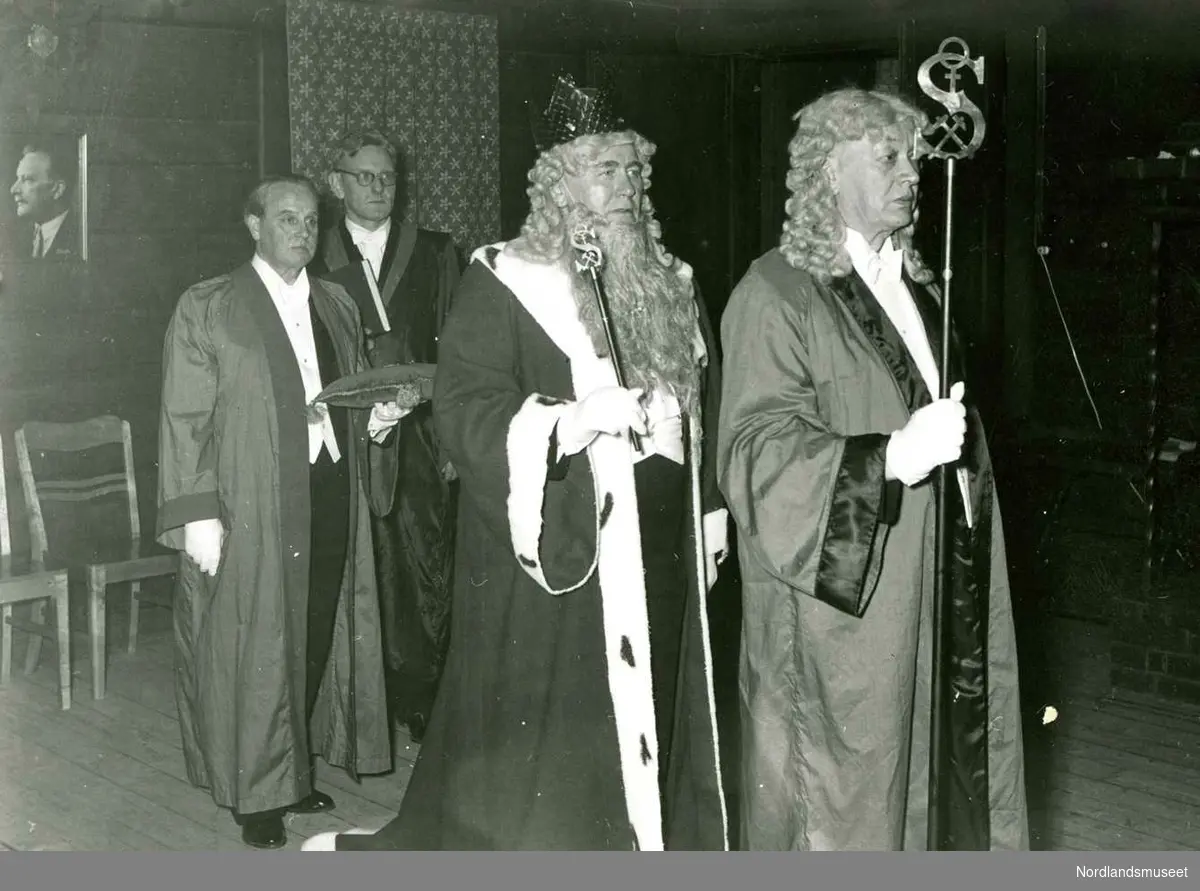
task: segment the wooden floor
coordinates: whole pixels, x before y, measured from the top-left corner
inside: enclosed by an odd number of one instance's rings
[[[22,675],[23,646],[13,646],[19,656],[10,686],[0,689],[0,845],[13,850],[194,850],[233,851],[246,849],[228,812],[215,806],[208,794],[187,782],[173,695],[172,645],[163,610],[143,608],[138,650],[132,657],[125,651],[120,619],[109,624],[117,633],[109,667],[107,696],[93,701],[86,647],[75,654],[74,701],[69,711],[59,709],[54,650],[45,646],[38,670],[30,678]],[[359,826],[378,829],[395,815],[418,750],[402,731],[396,735],[396,768],[391,774],[353,782],[345,773],[318,762],[318,786],[335,798],[336,810],[321,815],[288,815],[288,849],[298,849],[303,839],[319,832]]]
[[[1101,851],[1200,850],[1200,709],[1112,695],[1108,680],[1108,627],[1069,620],[1048,619],[1040,639],[1045,642],[1045,661],[1041,672],[1027,672],[1022,680],[1024,700],[1034,707],[1052,706],[1057,718],[1027,729],[1026,740],[1032,847],[1040,850]]]
[[[26,678],[16,666],[11,685],[0,690],[0,845],[17,850],[242,850],[239,831],[227,814],[186,780],[173,700],[171,644],[166,622],[146,613],[138,653],[126,655],[120,633],[114,634],[106,700],[92,700],[86,650],[76,653],[74,706],[66,713],[58,708],[52,650],[46,647],[38,671]],[[1059,621],[1048,636],[1054,639],[1051,682],[1027,677],[1024,691],[1028,701],[1055,708],[1058,717],[1027,734],[1034,848],[1062,850],[1200,850],[1200,715],[1110,698],[1105,683],[1105,628]],[[320,831],[358,826],[378,828],[393,816],[403,794],[417,749],[402,733],[397,737],[397,770],[357,784],[320,764],[319,784],[337,799],[334,813],[289,817],[289,849],[297,849],[303,838]]]

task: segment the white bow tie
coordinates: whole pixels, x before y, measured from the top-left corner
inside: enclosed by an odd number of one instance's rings
[[[355,241],[360,247],[365,245],[378,246],[386,243],[387,234],[382,229],[369,233],[358,233]]]
[[[870,253],[867,262],[867,276],[868,284],[873,286],[879,284],[898,284],[901,280],[903,253],[898,250],[892,250],[885,256],[875,253]]]

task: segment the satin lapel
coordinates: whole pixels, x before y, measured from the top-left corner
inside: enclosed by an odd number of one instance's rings
[[[898,389],[911,412],[930,401],[929,392],[898,332],[866,284],[856,271],[849,276],[833,280],[833,288],[874,347],[889,370]]]
[[[346,624],[346,638],[350,641],[345,690],[346,701],[343,706],[348,717],[345,721],[348,751],[348,772],[357,782],[358,721],[356,675],[358,661],[356,657],[358,636],[355,627],[358,612],[355,602],[356,586],[342,581],[342,596],[349,594],[349,604],[340,610]],[[334,350],[338,376],[346,376],[355,370],[354,357],[347,353],[354,348],[345,334],[346,320],[336,302],[317,280],[310,278],[310,299],[313,310],[324,326]],[[350,464],[352,475],[356,461],[361,475],[365,460],[363,446],[365,427],[361,413],[350,410],[346,419],[347,460]],[[347,566],[352,577],[355,563],[357,519],[352,519],[350,524],[350,542],[347,557]],[[359,517],[358,500],[361,496],[361,485],[352,485],[351,489],[349,514],[351,518]],[[322,384],[327,386],[331,382],[322,380]]]
[[[279,422],[281,442],[290,441],[289,437],[298,436],[300,440],[307,440],[307,425],[303,384],[293,349],[282,321],[263,282],[249,263],[233,272],[239,294],[245,294],[251,315],[258,330],[265,350]]]
[[[412,256],[418,230],[414,224],[393,220],[382,262],[380,291],[385,306],[389,307],[397,289],[406,272]]]

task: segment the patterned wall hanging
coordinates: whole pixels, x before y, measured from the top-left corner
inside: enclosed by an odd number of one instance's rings
[[[324,182],[332,146],[348,128],[371,127],[386,133],[400,148],[406,159],[408,216],[423,227],[450,233],[466,252],[500,237],[498,62],[497,25],[493,17],[389,8],[329,0],[288,0],[287,27],[291,145],[293,169]]]

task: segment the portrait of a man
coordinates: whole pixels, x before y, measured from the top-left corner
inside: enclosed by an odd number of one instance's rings
[[[84,137],[52,134],[16,133],[4,141],[3,156],[10,180],[7,211],[3,214],[7,238],[6,253],[10,259],[50,262],[86,259],[86,227],[83,219],[86,143]]]

